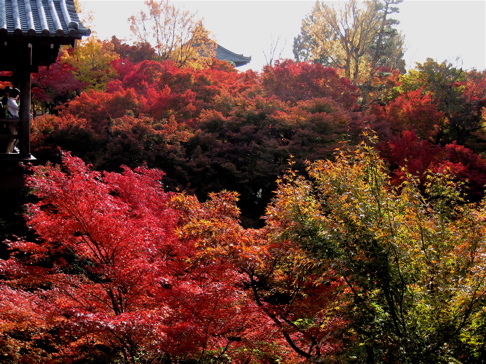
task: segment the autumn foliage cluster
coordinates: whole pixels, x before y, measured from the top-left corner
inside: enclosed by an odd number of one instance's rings
[[[33,200],[25,208],[25,224],[35,235],[29,238],[8,236],[6,259],[0,261],[0,362],[48,363],[296,363],[300,362],[359,363],[479,362],[486,360],[485,273],[485,221],[484,188],[486,181],[485,137],[486,73],[460,70],[449,64],[429,60],[405,74],[383,68],[365,88],[346,79],[340,70],[308,62],[281,61],[258,72],[238,72],[230,64],[214,60],[198,66],[179,67],[171,61],[159,61],[147,44],[128,46],[115,38],[110,42],[92,41],[74,51],[64,51],[57,63],[33,76],[33,90],[37,113],[32,126],[32,150],[39,161],[27,181]]]
[[[119,171],[121,164],[134,168],[144,163],[167,172],[166,186],[172,190],[188,190],[204,200],[206,194],[224,189],[239,192],[244,215],[254,220],[260,217],[275,188],[275,180],[286,167],[291,155],[302,171],[306,160],[327,159],[342,142],[357,143],[362,130],[372,128],[380,137],[380,147],[397,176],[402,166],[412,172],[453,164],[462,177],[481,189],[484,177],[480,159],[475,158],[484,150],[482,109],[485,105],[485,74],[475,71],[466,72],[445,63],[439,64],[430,60],[404,75],[384,70],[375,76],[371,90],[369,86],[364,90],[343,77],[341,71],[314,63],[298,63],[288,60],[266,67],[259,73],[252,71],[238,72],[227,63],[214,60],[203,67],[179,67],[170,61],[156,61],[146,45],[128,46],[114,38],[112,42],[91,41],[87,46],[65,52],[49,71],[42,69],[33,81],[37,112],[50,112],[37,118],[33,126],[32,146],[39,161],[57,160],[58,148],[71,151],[99,170]],[[366,91],[367,107],[361,102]]]

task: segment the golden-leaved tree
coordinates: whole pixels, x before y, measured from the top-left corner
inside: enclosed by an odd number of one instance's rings
[[[216,43],[210,39],[210,35],[204,26],[202,20],[196,18],[195,14],[174,5],[168,0],[146,0],[145,4],[147,8],[134,15],[129,18],[130,27],[134,37],[138,42],[148,42],[153,45],[160,59],[165,60],[169,59],[175,62],[180,66],[186,65],[195,61],[204,61],[214,56],[216,48]]]
[[[114,46],[111,42],[103,41],[93,36],[87,39],[74,49],[65,49],[61,56],[61,62],[68,64],[73,68],[73,73],[77,81],[81,82],[85,84],[85,90],[92,89],[98,91],[105,90],[108,83],[115,78],[117,74],[111,63],[114,60],[119,58],[118,54],[114,52]]]
[[[398,12],[396,5],[404,0],[368,0],[363,2],[356,0],[349,0],[339,6],[334,6],[319,0],[312,11],[302,22],[301,33],[294,40],[294,55],[298,61],[315,61],[328,66],[339,68],[344,70],[345,77],[356,83],[370,82],[377,72],[384,67],[403,70],[404,66],[402,46],[403,39],[394,26],[399,22],[389,17],[394,13]]]

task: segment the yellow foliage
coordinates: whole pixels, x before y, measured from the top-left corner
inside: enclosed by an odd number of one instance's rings
[[[463,341],[471,345],[481,333],[480,327],[486,318],[482,309],[486,295],[486,246],[485,203],[478,205],[466,204],[462,199],[459,187],[447,173],[429,175],[425,191],[421,191],[417,182],[410,176],[400,187],[393,187],[390,183],[385,166],[372,146],[363,143],[354,151],[339,151],[333,161],[316,161],[308,167],[309,178],[299,177],[293,171],[280,181],[275,200],[268,210],[267,222],[281,238],[289,239],[302,247],[309,255],[336,272],[348,284],[351,306],[347,309],[360,314],[359,322],[367,328],[373,327],[368,336],[360,338],[377,350],[383,350],[381,355],[391,355],[383,345],[389,343],[388,350],[400,348],[406,361],[413,362],[422,355],[440,361],[453,355],[447,348],[448,343],[459,339],[459,331]],[[457,331],[457,335],[451,338],[443,333],[444,326]],[[426,351],[432,340],[437,351]]]
[[[112,61],[119,58],[119,55],[113,51],[113,43],[101,41],[97,38],[92,36],[82,42],[72,51],[64,49],[61,57],[61,61],[73,66],[75,70],[74,73],[77,79],[86,84],[85,90],[91,89],[99,91],[105,89],[107,85],[116,75],[115,69],[110,65]]]

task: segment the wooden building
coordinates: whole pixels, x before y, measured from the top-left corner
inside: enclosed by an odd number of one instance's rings
[[[5,119],[3,113],[0,117],[0,123],[11,124],[12,128],[18,130],[17,135],[0,135],[1,139],[17,139],[18,154],[5,150],[0,150],[0,160],[29,160],[33,159],[30,148],[31,96],[31,73],[37,72],[39,66],[48,66],[56,61],[61,45],[68,45],[75,46],[77,41],[90,34],[90,30],[81,25],[73,0],[0,0],[0,71],[9,71],[11,75],[0,78],[4,81],[10,81],[13,87],[20,89],[20,107],[18,119]]]
[[[37,72],[39,66],[48,66],[55,62],[61,46],[66,45],[76,46],[76,42],[84,36],[90,35],[90,31],[81,24],[73,0],[0,0],[0,71],[7,71],[8,76],[1,76],[0,81],[9,81],[13,88],[20,89],[19,108],[19,118],[7,118],[0,109],[0,125],[2,129],[0,136],[0,187],[18,187],[23,178],[22,171],[18,166],[20,162],[36,160],[31,154],[30,143],[31,107],[31,74]],[[7,148],[7,144],[16,144],[16,149]]]

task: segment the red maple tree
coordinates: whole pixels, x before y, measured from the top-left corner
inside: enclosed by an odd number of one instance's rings
[[[214,360],[231,352],[238,357],[238,347],[246,344],[255,333],[264,332],[268,321],[242,291],[240,274],[225,263],[197,258],[198,247],[190,240],[181,241],[175,233],[179,215],[171,205],[173,194],[164,192],[161,182],[162,172],[143,167],[133,170],[126,168],[122,174],[96,172],[77,158],[64,153],[62,166],[32,167],[33,174],[27,182],[40,201],[27,207],[27,223],[39,236],[37,243],[21,240],[9,242],[12,257],[1,263],[2,275],[0,305],[5,308],[0,315],[1,328],[5,346],[0,350],[5,357],[22,361],[41,356],[43,362],[51,360],[77,361],[89,358],[108,361],[119,360],[126,362],[150,362],[154,360],[179,360],[205,356]],[[19,307],[16,302],[31,302]]]

